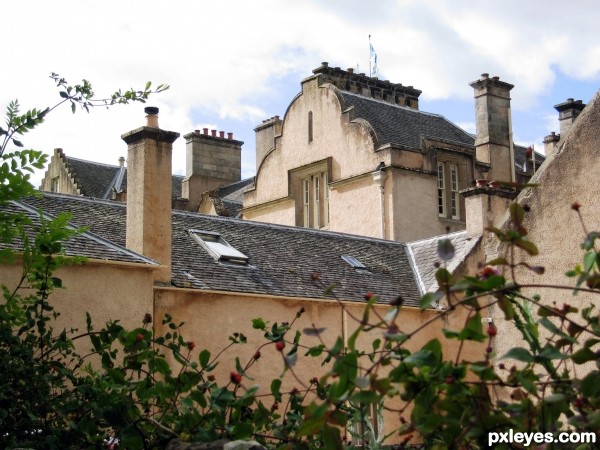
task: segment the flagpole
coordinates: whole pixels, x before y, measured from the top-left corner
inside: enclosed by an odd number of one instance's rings
[[[371,60],[371,36],[370,34],[368,35],[369,41],[369,77],[373,76],[372,75]]]

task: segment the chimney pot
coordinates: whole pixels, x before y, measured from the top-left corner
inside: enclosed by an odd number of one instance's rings
[[[572,102],[575,100],[572,98],[567,98],[567,102],[571,103]]]
[[[228,140],[232,140],[233,138],[233,134],[232,132],[228,132],[227,135]]]
[[[494,76],[493,78],[492,76],[492,80],[497,81],[499,81],[500,78],[498,76]]]
[[[354,73],[354,69],[352,68],[348,68],[347,71],[348,73],[352,74]]]
[[[328,62],[323,62],[321,63],[323,67],[328,67]]]
[[[145,106],[144,111],[146,113],[147,125],[148,127],[159,128],[158,122],[158,118],[159,108],[157,107],[146,107]]]
[[[203,128],[203,133],[204,135],[208,135],[208,128]]]
[[[225,132],[223,131],[219,131],[219,136],[222,140],[225,136]]]
[[[119,164],[120,167],[124,167],[125,159],[122,155],[118,160]]]
[[[201,130],[197,129],[193,131],[197,134],[201,133],[200,132],[200,131]]]
[[[211,131],[211,135],[212,137],[216,137],[217,130],[216,129],[212,129]]]
[[[482,73],[481,75],[481,79],[485,79],[489,78],[489,73]]]

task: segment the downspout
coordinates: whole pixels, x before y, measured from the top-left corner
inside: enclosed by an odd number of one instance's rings
[[[511,182],[516,182],[515,164],[514,147],[513,141],[512,120],[512,115],[510,105],[508,108],[508,118],[509,150],[510,164]]]
[[[385,213],[385,185],[386,175],[384,163],[381,163],[378,168],[373,174],[373,180],[379,185],[380,191],[380,202],[381,224],[381,238],[386,240],[386,229],[385,224],[386,220]]]

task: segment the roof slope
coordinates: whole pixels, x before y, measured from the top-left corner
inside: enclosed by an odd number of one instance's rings
[[[382,302],[388,302],[401,295],[408,306],[418,306],[420,297],[418,285],[407,252],[407,246],[402,243],[302,228],[288,227],[180,211],[173,211],[173,257],[172,282],[176,287],[262,294],[281,296],[332,299],[324,290],[334,284],[334,295],[341,300],[364,301],[363,295],[369,291],[379,295]],[[71,212],[74,217],[73,224],[89,226],[91,231],[119,245],[125,245],[126,208],[125,204],[79,197],[46,193],[42,196],[25,199],[27,204],[53,214],[63,211]],[[216,232],[237,249],[249,257],[249,265],[245,266],[216,262],[187,231],[192,229]],[[344,261],[341,255],[350,255],[358,259],[367,267],[368,271],[358,271]]]
[[[117,191],[127,191],[127,168],[124,168],[124,172],[119,186],[114,186],[118,180],[121,167],[113,165],[105,164],[66,156],[64,157],[68,170],[75,179],[78,186],[84,196],[105,199],[109,198],[113,187],[116,187]],[[184,177],[179,175],[172,175],[172,194],[173,198],[181,198],[181,187]]]
[[[91,259],[158,265],[158,263],[149,258],[127,249],[91,232],[87,231],[73,237],[73,238],[63,244],[63,250],[67,256],[83,256]],[[13,214],[22,213],[31,220],[32,226],[26,227],[26,232],[30,239],[33,239],[34,233],[33,227],[40,227],[40,218],[38,210],[23,202],[12,202],[0,208],[2,212]],[[22,243],[18,238],[12,242],[10,246],[4,245],[2,246],[18,251],[22,249]],[[51,219],[48,215],[44,213],[44,219]],[[53,215],[57,215],[60,211],[56,211]]]
[[[473,136],[440,115],[428,113],[345,91],[341,92],[346,107],[353,107],[355,112],[355,118],[361,118],[367,120],[374,129],[379,141],[379,145],[394,144],[414,149],[421,149],[421,138],[426,137],[435,138],[459,143],[472,146],[475,140]]]
[[[449,239],[453,246],[455,252],[453,258],[446,262],[445,267],[450,273],[454,272],[470,253],[479,241],[479,237],[469,237],[465,231],[458,232],[408,243],[409,252],[414,260],[415,267],[418,277],[421,294],[438,291],[438,285],[435,276],[437,269],[436,262],[443,263],[438,255],[438,242],[442,239]]]

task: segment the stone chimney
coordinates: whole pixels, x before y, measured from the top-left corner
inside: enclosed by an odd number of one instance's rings
[[[158,127],[158,107],[146,107],[144,111],[147,115],[147,124],[122,135],[122,139],[128,144],[128,165],[126,239],[126,247],[155,260],[162,265],[155,273],[155,281],[169,282],[171,278],[172,218],[171,213],[172,189],[172,144],[179,137],[179,133],[162,130]]]
[[[579,114],[584,109],[586,105],[580,100],[576,100],[576,101],[572,98],[568,98],[565,102],[555,105],[554,107],[559,113],[560,135],[563,138]]]
[[[277,116],[275,116],[265,120],[254,129],[256,140],[256,172],[266,155],[275,145],[275,137],[280,135],[282,131],[283,121]]]
[[[551,155],[555,153],[557,145],[560,139],[560,135],[558,135],[554,132],[551,132],[551,134],[546,136],[543,141],[544,143],[544,151],[546,158],[550,157]]]
[[[480,79],[469,84],[474,90],[476,117],[476,139],[475,144],[477,161],[489,166],[488,180],[515,181],[514,166],[514,157],[512,139],[510,103],[510,91],[514,86],[510,84],[500,81],[498,77],[491,77],[485,72]]]
[[[192,211],[197,211],[203,193],[240,180],[241,176],[241,148],[244,142],[233,139],[233,133],[228,133],[226,137],[224,132],[217,134],[217,130],[212,130],[210,134],[207,127],[201,131],[197,130],[184,136],[186,140],[186,176],[182,185],[182,196],[188,200],[188,208]]]

